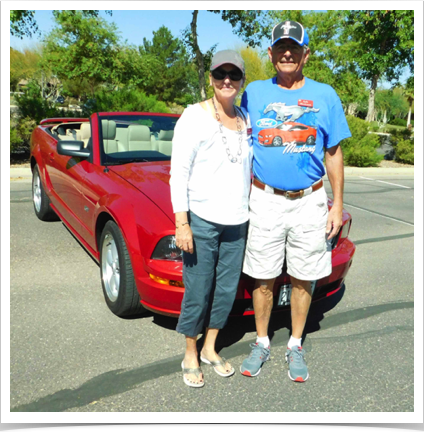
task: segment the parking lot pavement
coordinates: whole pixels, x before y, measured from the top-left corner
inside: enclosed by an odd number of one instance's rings
[[[288,316],[274,314],[271,321],[272,349],[271,358],[258,377],[249,379],[238,373],[238,368],[249,351],[248,345],[256,339],[253,318],[231,318],[218,339],[221,352],[235,367],[236,375],[224,380],[204,365],[206,385],[202,390],[188,388],[183,382],[180,367],[185,341],[175,331],[176,320],[152,314],[144,318],[125,320],[114,317],[106,307],[100,285],[99,269],[60,222],[44,223],[35,218],[32,206],[30,181],[11,181],[10,226],[10,396],[11,411],[57,412],[287,412],[383,412],[382,423],[392,413],[414,412],[414,261],[413,176],[402,175],[370,176],[346,176],[345,207],[353,216],[350,238],[358,245],[346,282],[346,286],[334,303],[312,308],[304,345],[311,377],[304,385],[296,385],[289,380],[284,359],[285,345],[289,336]],[[331,196],[329,182],[324,185]]]

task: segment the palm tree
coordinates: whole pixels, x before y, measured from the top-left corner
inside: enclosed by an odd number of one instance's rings
[[[409,109],[407,121],[407,127],[409,127],[410,123],[412,108],[414,101],[414,76],[410,76],[412,77],[409,77],[406,83],[404,91],[404,94],[407,99],[409,105]]]

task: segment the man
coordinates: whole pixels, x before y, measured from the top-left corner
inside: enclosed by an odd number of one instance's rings
[[[272,32],[272,42],[267,51],[278,75],[270,80],[253,82],[247,86],[242,98],[242,104],[250,114],[253,130],[253,171],[254,177],[250,201],[250,223],[243,272],[256,279],[253,294],[257,339],[248,358],[243,361],[240,370],[243,375],[254,376],[259,375],[262,365],[270,358],[270,343],[268,335],[268,327],[273,301],[274,280],[281,274],[285,258],[292,285],[291,302],[292,333],[288,344],[286,354],[290,379],[297,382],[306,381],[309,376],[301,341],[311,300],[313,282],[329,275],[332,270],[330,240],[336,236],[342,224],[343,192],[344,175],[342,150],[339,145],[340,141],[351,136],[339,97],[332,87],[306,78],[302,72],[310,54],[308,45],[309,39],[302,25],[293,21],[285,21],[275,26]],[[334,202],[332,209],[328,211],[327,198],[322,179],[325,173],[323,162],[324,150],[328,177],[333,192]]]

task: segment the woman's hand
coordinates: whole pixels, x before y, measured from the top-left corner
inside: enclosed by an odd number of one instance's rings
[[[187,252],[193,254],[193,240],[192,231],[187,219],[187,212],[180,212],[175,214],[176,218],[176,232],[175,236],[176,240],[176,244],[182,251]]]

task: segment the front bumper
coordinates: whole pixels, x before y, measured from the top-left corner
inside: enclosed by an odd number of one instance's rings
[[[178,281],[182,281],[182,263],[149,260],[146,264],[142,275],[136,278],[137,288],[141,299],[141,303],[146,309],[159,314],[178,317],[179,315],[185,288],[161,284],[152,280],[149,274],[153,274],[162,278]],[[333,271],[329,276],[317,281],[312,300],[313,302],[321,300],[335,294],[342,286],[345,278],[352,263],[356,247],[349,239],[345,237],[332,252]],[[242,273],[231,316],[238,316],[253,315],[252,296],[255,280]],[[283,274],[278,277],[274,286],[274,296],[277,296],[281,285],[290,283],[289,276],[283,267]],[[290,308],[274,306],[274,310],[283,310]]]

